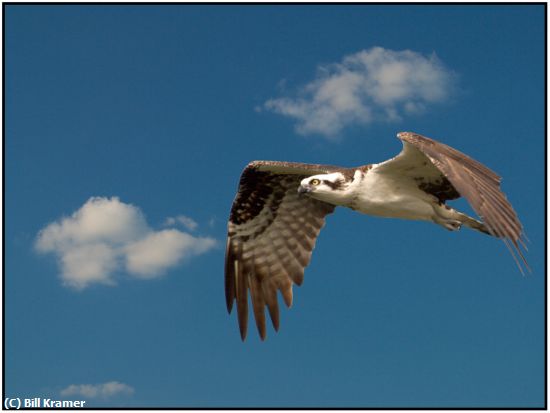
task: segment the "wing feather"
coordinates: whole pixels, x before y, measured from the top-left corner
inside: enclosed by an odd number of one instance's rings
[[[464,196],[474,210],[481,218],[490,233],[502,239],[511,252],[518,264],[516,254],[520,257],[526,268],[530,270],[519,245],[525,246],[523,239],[525,235],[520,221],[512,206],[500,188],[501,178],[494,172],[485,166],[455,149],[426,137],[410,132],[402,132],[397,135],[403,142],[405,147],[410,145],[425,155],[453,186],[460,195]],[[510,242],[514,248],[510,248]],[[523,272],[521,265],[519,269]]]
[[[262,283],[263,295],[265,299],[273,326],[276,332],[279,328],[279,314],[277,296],[277,286],[271,281]],[[265,339],[265,327],[263,331],[263,339]],[[260,335],[262,338],[262,331],[260,331]]]
[[[254,315],[258,328],[259,333],[262,339],[265,339],[265,330],[266,332],[265,323],[265,307],[264,292],[262,288],[262,284],[260,280],[256,277],[249,277],[250,285],[250,291],[251,299],[253,306]]]
[[[333,211],[336,206],[305,196],[299,195],[297,191],[300,181],[307,176],[323,173],[339,172],[348,173],[346,169],[325,165],[264,161],[256,161],[250,163],[242,172],[237,195],[232,205],[228,227],[228,234],[225,269],[225,291],[227,308],[230,313],[236,300],[241,339],[245,339],[247,330],[248,314],[248,291],[250,291],[253,310],[259,334],[262,340],[266,337],[265,308],[267,306],[274,329],[279,329],[279,314],[277,298],[277,289],[281,292],[286,305],[290,307],[292,303],[292,284],[302,285],[305,266],[309,264],[316,239],[325,221],[325,216]]]

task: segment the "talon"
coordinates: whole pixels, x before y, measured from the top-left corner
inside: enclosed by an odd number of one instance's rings
[[[459,221],[449,221],[445,223],[445,226],[448,230],[453,231],[457,231],[461,229],[462,223]]]

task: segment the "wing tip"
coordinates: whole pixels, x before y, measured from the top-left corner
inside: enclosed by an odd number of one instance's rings
[[[530,274],[532,274],[532,270],[528,263],[520,246],[520,244],[525,247],[523,240],[521,237],[524,234],[520,234],[518,238],[514,239],[508,236],[499,237],[503,242],[509,251],[519,270],[524,277],[528,275],[525,271]],[[521,242],[518,244],[518,240]]]
[[[231,240],[228,236],[226,245],[225,264],[225,275],[224,279],[225,283],[225,289],[226,307],[229,314],[231,313],[233,307],[233,303],[236,295],[235,287],[235,258],[231,246]]]
[[[226,294],[226,306],[228,314],[231,314],[233,306],[233,298],[229,299]]]
[[[247,305],[243,305],[244,308],[238,308],[238,320],[239,328],[241,339],[244,342],[246,338],[247,334],[248,326],[248,310]]]
[[[240,336],[243,343],[246,339],[247,334],[247,330],[246,326],[243,330],[243,328],[240,328]]]

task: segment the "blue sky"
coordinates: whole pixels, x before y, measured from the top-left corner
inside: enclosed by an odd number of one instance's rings
[[[87,400],[87,406],[202,407],[539,407],[544,404],[544,156],[544,6],[223,6],[5,6],[5,396]],[[452,234],[432,224],[367,217],[343,208],[327,218],[301,288],[295,288],[292,309],[281,308],[281,329],[261,343],[253,326],[245,343],[240,341],[235,314],[227,316],[222,285],[226,222],[242,168],[253,159],[269,159],[353,166],[387,160],[402,149],[394,134],[404,130],[414,131],[447,143],[481,161],[503,176],[503,187],[523,223],[530,241],[527,258],[534,272],[523,278],[502,242],[466,229]],[[375,59],[371,66],[358,64],[359,58]],[[468,211],[465,201],[454,204]]]

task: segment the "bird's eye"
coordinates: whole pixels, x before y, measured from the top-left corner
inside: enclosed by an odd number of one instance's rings
[[[320,180],[318,179],[312,179],[310,182],[311,185],[316,186],[320,184]]]

